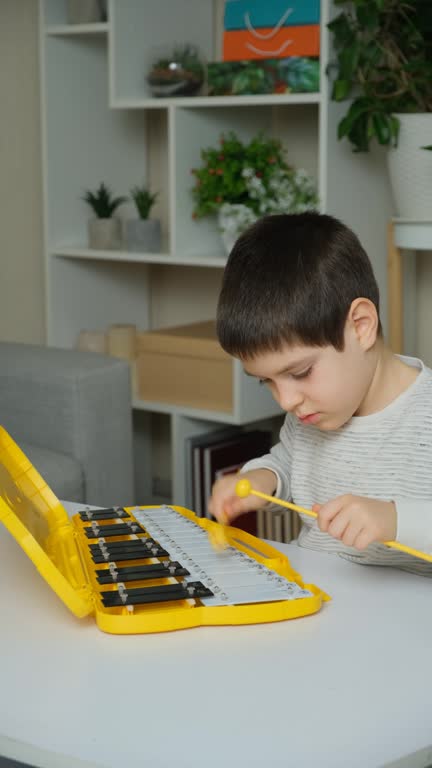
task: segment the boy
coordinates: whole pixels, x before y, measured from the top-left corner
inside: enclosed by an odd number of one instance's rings
[[[311,213],[267,216],[250,227],[237,241],[226,265],[217,313],[217,331],[222,348],[242,361],[245,372],[267,387],[287,414],[277,443],[267,455],[249,462],[242,469],[254,489],[289,500],[318,512],[317,521],[304,515],[298,545],[337,553],[344,558],[366,564],[393,565],[432,576],[432,565],[379,543],[391,539],[427,552],[432,551],[432,373],[419,359],[394,355],[384,343],[379,315],[379,292],[370,262],[355,234],[334,217]],[[208,510],[219,520],[232,521],[243,512],[266,504],[253,495],[242,500],[234,494],[238,475],[228,475],[214,484]]]

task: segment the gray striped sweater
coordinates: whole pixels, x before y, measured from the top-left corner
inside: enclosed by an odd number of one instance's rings
[[[421,369],[416,379],[408,389],[381,411],[367,416],[354,417],[340,429],[330,432],[322,431],[311,425],[304,425],[291,414],[287,414],[280,433],[280,440],[267,455],[248,462],[241,471],[259,468],[269,468],[277,475],[278,483],[275,495],[307,508],[346,493],[395,502],[397,513],[397,541],[432,554],[432,371],[416,358],[402,357],[403,362]],[[432,565],[376,542],[362,552],[344,545],[339,541],[320,531],[315,520],[302,514],[302,527],[298,542],[299,546],[333,552],[347,559],[364,564],[389,565],[432,577]]]

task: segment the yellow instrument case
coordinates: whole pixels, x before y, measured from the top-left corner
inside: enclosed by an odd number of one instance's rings
[[[272,546],[234,527],[224,527],[229,544],[286,579],[309,591],[310,596],[289,600],[285,599],[269,602],[212,606],[197,599],[189,599],[142,605],[106,607],[101,597],[101,587],[97,580],[95,566],[90,555],[89,543],[80,514],[69,517],[65,508],[5,429],[0,426],[0,520],[24,550],[46,582],[77,618],[93,615],[99,628],[106,632],[120,634],[159,632],[205,625],[233,625],[280,621],[307,615],[318,611],[329,596],[312,584],[304,584],[300,575],[293,570],[287,558]],[[219,524],[208,519],[198,518],[192,511],[174,505],[172,509],[209,533]],[[175,579],[145,581],[145,587],[160,584],[176,583]],[[134,521],[133,508],[124,508]],[[117,590],[114,583],[109,589]]]

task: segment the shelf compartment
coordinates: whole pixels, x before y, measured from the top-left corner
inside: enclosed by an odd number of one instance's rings
[[[150,280],[149,269],[146,265],[124,264],[117,262],[100,262],[49,257],[48,309],[49,344],[70,349],[76,346],[80,332],[85,330],[106,331],[110,325],[122,323],[133,324],[142,329],[150,328]]]
[[[137,100],[150,99],[152,95],[147,80],[147,75],[155,59],[166,53],[166,47],[173,48],[182,40],[197,45],[206,60],[214,59],[214,43],[213,26],[214,18],[212,2],[199,0],[148,0],[144,3],[140,0],[128,0],[128,2],[111,2],[111,21],[113,26],[112,45],[112,103],[116,104],[120,99],[130,103]]]
[[[192,250],[197,254],[215,251],[221,248],[221,237],[216,216],[210,216],[197,220],[193,218],[194,202],[191,194],[195,179],[190,170],[202,166],[201,150],[210,146],[217,147],[222,135],[234,131],[242,141],[248,142],[260,132],[280,139],[287,150],[287,162],[297,168],[305,168],[318,183],[319,160],[318,150],[319,110],[316,104],[306,103],[294,106],[290,102],[276,107],[258,106],[252,111],[249,106],[240,105],[213,109],[202,107],[173,110],[171,122],[174,166],[172,176],[174,181],[173,196],[173,210],[176,247],[181,254]]]

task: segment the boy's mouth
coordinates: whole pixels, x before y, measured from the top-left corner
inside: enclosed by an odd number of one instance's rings
[[[307,415],[303,416],[298,416],[299,420],[304,424],[312,424],[316,423],[319,419],[320,415],[317,411],[316,413],[311,413]]]

